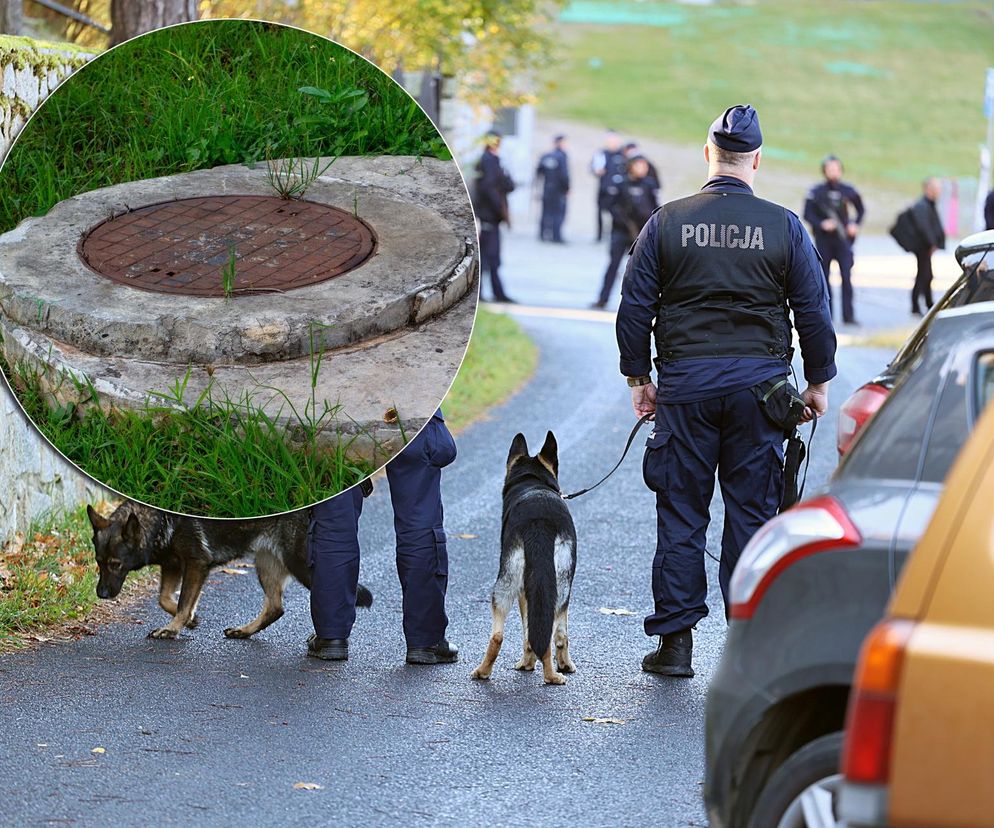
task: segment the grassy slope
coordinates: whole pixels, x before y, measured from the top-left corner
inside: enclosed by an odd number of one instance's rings
[[[865,180],[906,182],[932,174],[955,176],[976,174],[978,143],[985,141],[985,123],[981,110],[985,68],[994,63],[994,13],[989,2],[924,3],[893,0],[834,0],[830,2],[764,0],[754,3],[719,2],[709,8],[651,1],[642,3],[576,3],[564,19],[583,17],[585,12],[630,10],[670,24],[659,26],[561,24],[564,58],[556,86],[543,97],[541,107],[550,114],[617,128],[623,132],[681,142],[701,143],[706,125],[727,105],[748,100],[761,111],[768,160],[808,170],[830,151],[845,157],[848,170]]]
[[[487,409],[503,401],[517,390],[533,374],[537,361],[537,348],[511,317],[479,308],[474,330],[465,359],[449,392],[442,404],[449,427],[455,432],[482,416]]]

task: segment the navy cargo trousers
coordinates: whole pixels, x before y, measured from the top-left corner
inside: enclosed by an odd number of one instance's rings
[[[779,510],[783,481],[783,432],[766,419],[755,395],[749,388],[699,402],[657,405],[654,430],[647,442],[642,471],[647,486],[656,494],[657,542],[652,571],[654,612],[645,619],[644,628],[648,636],[668,634],[688,629],[708,614],[705,550],[716,471],[722,494],[725,512],[718,580],[728,617],[730,577],[743,548],[754,533]]]
[[[448,565],[440,485],[442,468],[456,459],[456,445],[439,411],[410,443],[390,461],[386,468],[394,515],[397,569],[403,595],[403,625],[408,648],[432,647],[444,638],[447,622],[444,603],[447,585]],[[363,502],[362,490],[357,486],[313,508],[309,534],[309,559],[313,568],[311,592],[311,614],[316,634],[323,638],[348,638],[355,620],[355,608],[360,556],[358,524]]]

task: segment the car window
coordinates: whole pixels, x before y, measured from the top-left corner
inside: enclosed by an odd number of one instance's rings
[[[975,404],[975,418],[979,418],[979,416],[994,395],[994,352],[985,352],[978,355],[976,360],[974,372]]]
[[[967,377],[951,370],[944,385],[935,413],[934,421],[928,439],[921,479],[928,482],[942,482],[966,439],[970,427],[967,408]]]
[[[922,481],[942,483],[971,430],[971,418],[968,409],[970,388],[973,392],[975,408],[973,422],[978,417],[994,393],[994,352],[987,351],[979,354],[967,366],[950,372],[937,406],[922,471]]]
[[[933,359],[911,373],[894,389],[878,412],[872,417],[839,468],[839,477],[875,479],[916,480],[922,447],[939,378],[939,364]]]

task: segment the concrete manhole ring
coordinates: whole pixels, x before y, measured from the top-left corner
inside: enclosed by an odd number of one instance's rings
[[[249,293],[280,293],[320,283],[357,267],[373,253],[377,239],[369,226],[340,208],[305,200],[291,200],[265,195],[217,195],[173,200],[151,204],[113,216],[92,227],[81,237],[77,250],[81,259],[91,270],[114,281],[146,291],[209,297]],[[231,269],[231,284],[226,287],[222,272]]]

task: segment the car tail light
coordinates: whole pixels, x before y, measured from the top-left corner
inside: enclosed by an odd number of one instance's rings
[[[842,761],[843,772],[848,781],[864,784],[886,784],[889,778],[892,734],[897,701],[897,693],[906,647],[915,625],[910,621],[899,619],[888,619],[877,625],[868,636],[862,647],[847,715],[846,736]]]
[[[732,605],[730,614],[733,619],[747,619],[752,617],[765,592],[780,573],[799,559],[820,551],[857,546],[862,541],[862,537],[838,501],[827,495],[800,504],[782,513],[765,524],[753,537],[743,551],[733,573],[730,588]]]
[[[853,441],[873,414],[878,410],[886,399],[889,393],[888,389],[880,385],[871,383],[863,386],[850,396],[843,405],[839,413],[837,436],[837,449],[840,456],[844,455],[849,449]]]

